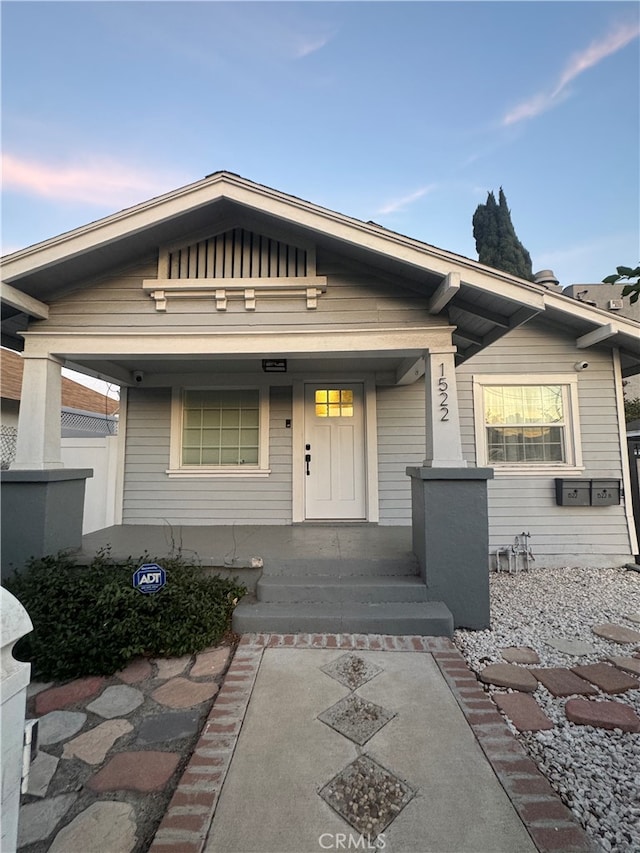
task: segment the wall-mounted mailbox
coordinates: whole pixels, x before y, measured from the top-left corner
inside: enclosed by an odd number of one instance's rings
[[[596,506],[603,506],[616,505],[620,504],[621,488],[620,480],[593,479],[591,489],[591,505]]]
[[[566,479],[556,478],[555,482],[556,486],[556,504],[560,506],[589,506],[591,503],[591,480]]]
[[[621,496],[621,480],[609,479],[596,479],[590,480],[555,478],[556,504],[560,506],[602,506],[619,505]]]

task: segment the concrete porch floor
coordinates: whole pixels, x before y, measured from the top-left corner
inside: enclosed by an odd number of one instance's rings
[[[116,525],[84,535],[79,556],[82,561],[92,559],[98,550],[110,546],[112,558],[139,557],[146,553],[152,557],[160,558],[179,553],[187,559],[193,559],[203,566],[223,568],[258,568],[254,558],[262,560],[267,571],[276,561],[309,560],[407,560],[413,563],[411,526],[380,526],[373,524],[344,523],[338,524],[306,523],[289,526],[245,525],[213,526],[177,525]]]

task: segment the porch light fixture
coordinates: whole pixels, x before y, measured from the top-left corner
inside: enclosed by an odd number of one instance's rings
[[[265,373],[287,373],[287,360],[272,360],[266,359],[262,361],[262,368]]]

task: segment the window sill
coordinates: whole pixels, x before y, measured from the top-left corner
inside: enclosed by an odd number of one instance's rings
[[[261,478],[268,477],[271,473],[271,469],[266,469],[250,468],[243,466],[244,467],[222,468],[203,468],[191,469],[187,468],[175,469],[168,469],[164,472],[171,478],[195,479],[238,478]]]
[[[525,476],[529,477],[533,476],[546,477],[550,476],[557,477],[574,476],[579,476],[584,472],[585,468],[571,465],[542,467],[538,466],[502,466],[497,464],[487,463],[485,467],[491,467],[494,471],[494,477],[503,476]]]

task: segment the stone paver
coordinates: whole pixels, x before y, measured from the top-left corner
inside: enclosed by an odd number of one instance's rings
[[[551,667],[532,670],[534,674],[549,692],[556,697],[564,697],[576,694],[585,695],[597,694],[597,690],[594,686],[578,676],[569,669],[558,667]]]
[[[618,624],[610,623],[605,623],[592,626],[592,631],[596,635],[615,642],[623,644],[630,643],[634,643],[640,641],[640,632],[634,630]]]
[[[99,693],[105,682],[105,677],[88,677],[75,680],[61,686],[42,691],[35,696],[35,706],[36,714],[40,716],[55,710],[60,710],[91,698]]]
[[[536,678],[531,671],[515,665],[507,663],[503,664],[498,663],[489,665],[482,670],[479,675],[480,680],[484,683],[513,689],[526,692],[533,692],[537,689],[538,685]]]
[[[170,680],[150,694],[154,700],[163,706],[176,709],[193,707],[216,695],[219,686],[212,682],[194,682],[178,677]]]
[[[116,674],[116,677],[128,684],[133,684],[141,682],[152,676],[153,669],[150,662],[147,659],[141,658],[130,663],[127,667]]]
[[[190,671],[190,676],[195,677],[215,677],[221,674],[224,670],[228,661],[231,648],[221,647],[216,649],[205,651],[197,655],[195,662]]]
[[[167,679],[175,677],[182,674],[192,659],[192,655],[186,655],[176,658],[158,659],[153,662],[157,665],[157,678]]]
[[[57,834],[47,853],[130,853],[136,843],[136,829],[135,812],[131,805],[123,802],[97,802],[87,808]]]
[[[640,676],[640,659],[636,657],[615,656],[611,656],[606,659],[614,664],[617,668],[635,675]]]
[[[498,707],[511,721],[518,731],[537,731],[553,729],[555,725],[545,714],[531,695],[516,692],[509,694],[495,693],[492,698]]]
[[[529,664],[536,664],[540,662],[539,657],[535,650],[529,647],[507,647],[500,650],[504,660],[510,663]]]
[[[581,656],[596,653],[598,650],[594,645],[582,640],[559,637],[552,637],[545,640],[545,644],[565,654],[575,656]]]
[[[106,718],[110,719],[121,716],[125,716],[130,713],[142,704],[144,700],[144,695],[140,690],[126,685],[109,687],[95,700],[87,706],[87,710]]]
[[[27,793],[32,796],[45,797],[50,783],[59,763],[59,759],[41,750],[39,750],[29,769]]]
[[[47,682],[31,681],[27,688],[27,699],[31,698],[35,696],[39,693],[43,691],[48,689],[53,686],[54,682]]]
[[[54,744],[71,737],[79,731],[85,723],[87,718],[86,714],[81,712],[59,711],[53,711],[40,718],[38,725],[38,743],[41,745],[47,745]]]
[[[635,623],[640,623],[640,612],[634,612],[625,615],[626,619]]]
[[[59,822],[69,810],[77,798],[77,793],[69,793],[24,805],[20,810],[18,834],[18,847],[44,840],[52,833]]]
[[[565,706],[565,714],[571,722],[581,725],[589,725],[611,730],[618,728],[626,732],[640,732],[640,718],[629,705],[609,700],[599,701],[592,701],[581,699],[569,699]]]
[[[596,686],[602,691],[610,694],[621,693],[631,689],[637,689],[640,685],[638,680],[627,674],[622,672],[614,666],[603,662],[587,665],[572,667],[572,671],[581,678],[585,679]]]
[[[132,731],[133,727],[129,721],[122,719],[114,719],[101,724],[65,744],[62,756],[65,760],[76,757],[89,764],[102,764],[109,750],[120,737]]]
[[[99,792],[123,790],[132,790],[146,792],[162,790],[171,777],[177,766],[181,756],[177,753],[152,751],[121,752],[112,757],[101,770],[88,780],[87,785],[91,789]]]
[[[178,739],[196,734],[200,725],[201,715],[196,711],[174,711],[157,714],[143,720],[138,731],[138,743],[147,744],[169,741]]]

